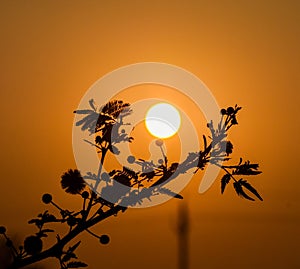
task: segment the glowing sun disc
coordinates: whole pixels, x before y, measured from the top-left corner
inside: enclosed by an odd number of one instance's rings
[[[180,115],[177,109],[173,106],[167,103],[161,103],[154,105],[147,111],[145,119],[145,123],[148,130],[153,136],[160,138],[167,138],[173,136],[179,130],[181,121]]]

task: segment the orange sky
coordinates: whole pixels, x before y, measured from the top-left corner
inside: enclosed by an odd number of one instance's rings
[[[264,198],[264,202],[251,202],[238,198],[230,187],[222,197],[218,181],[203,196],[197,193],[200,175],[183,191],[190,209],[191,221],[191,268],[258,269],[299,268],[300,183],[298,173],[299,92],[300,2],[296,1],[124,1],[41,1],[1,1],[0,8],[1,54],[1,128],[0,153],[2,180],[0,191],[0,225],[7,225],[10,234],[16,234],[21,238],[34,230],[25,223],[46,207],[39,202],[42,194],[46,192],[52,193],[59,205],[77,208],[79,199],[65,194],[59,187],[60,175],[66,170],[75,166],[72,150],[72,136],[73,112],[86,90],[100,77],[121,66],[143,61],[164,62],[179,66],[195,74],[210,88],[220,105],[226,107],[237,103],[243,107],[239,117],[239,126],[232,131],[230,136],[235,148],[233,157],[237,161],[241,157],[260,163],[263,174],[251,180]],[[121,216],[106,221],[93,230],[98,233],[107,233],[113,238],[109,246],[102,246],[93,238],[84,235],[78,255],[93,268],[154,268],[176,268],[176,241],[175,224],[178,201],[172,200],[165,204],[148,209],[130,210]],[[46,262],[47,268],[57,268],[50,262]]]

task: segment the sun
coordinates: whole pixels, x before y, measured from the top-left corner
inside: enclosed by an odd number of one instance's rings
[[[166,103],[159,103],[154,105],[147,111],[145,119],[145,124],[148,131],[154,136],[160,138],[167,138],[172,136],[177,133],[180,127],[181,121],[180,113],[173,105]]]

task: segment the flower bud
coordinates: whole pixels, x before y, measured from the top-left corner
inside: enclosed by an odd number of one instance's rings
[[[226,109],[221,109],[220,113],[223,115],[226,115],[227,113]]]
[[[52,195],[47,193],[42,196],[42,200],[45,204],[49,204],[52,200]]]
[[[87,199],[89,196],[89,192],[87,191],[85,191],[81,194],[82,198]]]
[[[132,156],[128,156],[127,161],[127,162],[131,164],[135,162],[135,157],[131,155]]]
[[[157,146],[161,147],[163,144],[164,143],[162,139],[157,139],[155,142]]]
[[[227,114],[229,115],[233,113],[234,113],[234,108],[232,107],[228,107],[227,110]]]
[[[103,244],[108,244],[110,240],[110,239],[108,235],[101,235],[99,239],[100,243]]]
[[[28,236],[24,241],[24,249],[28,255],[34,255],[40,252],[41,252],[43,246],[43,242],[42,242],[41,238],[40,238],[36,236]]]

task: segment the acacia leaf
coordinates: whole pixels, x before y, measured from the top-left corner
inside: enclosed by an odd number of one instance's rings
[[[203,135],[204,146],[204,150],[206,150],[207,146],[207,142],[206,137],[207,136]]]
[[[88,265],[82,262],[77,261],[75,262],[70,262],[67,264],[67,268],[74,268],[87,267]]]
[[[182,197],[181,195],[174,192],[167,188],[163,187],[161,188],[159,188],[158,191],[159,192],[163,194],[165,194],[178,199],[183,199],[183,195]]]
[[[255,188],[249,183],[245,180],[241,179],[239,181],[241,184],[243,186],[252,193],[260,200],[263,201],[263,199],[259,194]]]
[[[221,182],[221,194],[223,194],[225,189],[227,185],[230,181],[231,176],[229,175],[231,174],[226,174],[222,177]]]
[[[75,110],[74,113],[79,114],[90,114],[94,113],[94,111],[89,109],[85,110]]]
[[[68,252],[71,253],[75,251],[80,244],[82,242],[80,241],[78,242],[74,245],[75,246],[69,247]]]
[[[241,196],[246,199],[253,201],[255,201],[254,199],[245,193],[241,184],[240,181],[236,181],[238,182],[234,182],[233,185],[235,190],[239,197],[240,196]]]

